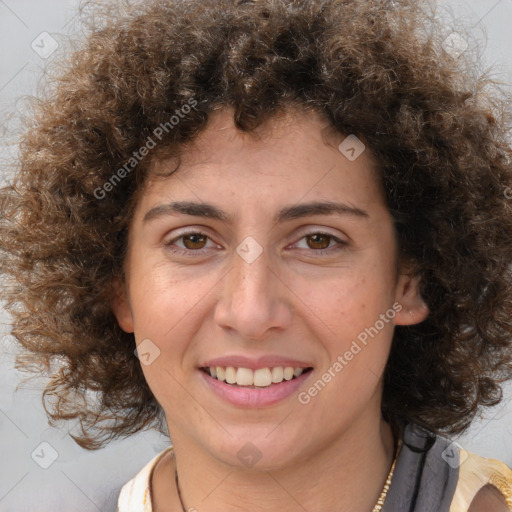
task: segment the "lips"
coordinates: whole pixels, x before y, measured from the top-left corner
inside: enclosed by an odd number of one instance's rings
[[[213,377],[202,368],[198,372],[206,388],[223,401],[240,408],[266,408],[277,404],[297,394],[302,386],[304,386],[314,373],[312,368],[304,370],[299,376],[295,376],[289,380],[283,380],[278,383],[272,383],[264,387],[260,386],[230,384]]]
[[[295,393],[310,377],[314,368],[311,362],[275,355],[268,355],[257,358],[251,358],[241,355],[232,355],[213,359],[205,360],[198,368],[206,386],[224,401],[239,407],[262,408],[274,405],[286,399]]]

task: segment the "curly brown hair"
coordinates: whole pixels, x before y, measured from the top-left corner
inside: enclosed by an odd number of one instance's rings
[[[22,140],[18,169],[12,185],[2,189],[0,240],[6,307],[13,317],[13,335],[25,351],[18,356],[18,367],[50,371],[51,377],[42,397],[51,420],[79,419],[83,430],[75,439],[83,447],[97,449],[110,439],[162,424],[161,408],[146,383],[135,350],[134,336],[121,331],[111,310],[113,278],[121,278],[128,230],[136,198],[148,178],[152,161],[175,152],[203,131],[212,111],[232,106],[237,128],[248,133],[289,107],[310,109],[327,118],[337,132],[357,135],[370,149],[377,160],[389,209],[395,221],[401,258],[412,264],[430,314],[424,322],[412,327],[397,326],[385,374],[382,409],[385,418],[400,429],[410,420],[440,434],[464,432],[480,408],[501,402],[501,384],[512,377],[512,208],[505,192],[512,183],[511,153],[503,95],[489,79],[475,75],[475,65],[442,50],[446,32],[426,3],[416,1],[338,0],[163,0],[136,5],[121,14],[109,11],[89,34],[83,47],[71,56],[47,98],[38,103]],[[157,148],[130,169],[125,166],[156,130],[167,123]],[[192,106],[174,127],[168,121],[185,105]]]

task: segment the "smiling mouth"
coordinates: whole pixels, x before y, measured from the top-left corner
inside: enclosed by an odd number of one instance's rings
[[[268,367],[255,370],[241,367],[237,368],[233,367],[224,367],[218,366],[216,367],[203,367],[199,369],[212,378],[235,387],[241,387],[251,389],[264,388],[280,384],[283,382],[294,380],[304,374],[308,373],[313,369],[312,367],[304,368],[282,367],[280,366],[272,368]]]

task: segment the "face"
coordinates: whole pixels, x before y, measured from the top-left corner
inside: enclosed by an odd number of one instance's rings
[[[428,311],[419,296],[415,280],[397,270],[398,254],[393,224],[378,183],[376,167],[368,149],[354,159],[352,153],[337,149],[346,136],[326,134],[327,123],[314,114],[295,111],[259,129],[257,137],[239,132],[232,122],[232,111],[217,111],[196,141],[183,152],[179,169],[169,177],[151,180],[140,195],[130,228],[124,280],[113,308],[123,330],[134,333],[145,378],[165,412],[173,444],[183,443],[224,462],[241,465],[239,451],[250,441],[269,468],[295,463],[326,447],[350,429],[363,428],[370,422],[380,422],[381,380],[390,349],[394,326],[416,323],[424,319]],[[203,369],[212,366],[227,370],[226,379],[238,379],[238,384],[223,383]],[[175,169],[176,160],[156,162],[155,171]],[[286,367],[303,369],[292,380]]]

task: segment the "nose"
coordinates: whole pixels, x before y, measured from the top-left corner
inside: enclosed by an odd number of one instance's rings
[[[263,340],[273,333],[284,330],[290,326],[292,321],[292,308],[290,300],[293,295],[279,274],[278,265],[272,265],[267,256],[268,252],[265,250],[252,262],[245,261],[238,253],[234,253],[232,267],[227,273],[222,281],[221,295],[216,305],[214,318],[217,325],[242,339]]]

